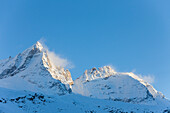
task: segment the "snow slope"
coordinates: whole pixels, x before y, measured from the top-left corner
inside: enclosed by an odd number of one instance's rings
[[[39,93],[36,93],[28,91],[19,91],[1,88],[0,89],[0,100],[0,113],[37,113],[35,112],[42,113],[92,113],[136,113],[143,113],[145,112],[150,113],[154,112],[155,113],[162,113],[168,111],[170,111],[170,107],[167,107],[168,104],[164,105],[160,104],[161,105],[152,105],[136,104],[120,102],[109,100],[104,100],[91,98],[79,95],[73,94],[60,96],[52,95],[47,95]]]
[[[48,51],[45,49],[43,47],[38,41],[36,44],[31,47],[27,49],[22,53],[18,54],[16,57],[7,59],[2,61],[0,61],[0,87],[1,87],[18,90],[26,90],[46,93],[57,94],[62,95],[67,93],[70,92],[70,84],[72,84],[73,83],[70,72],[68,70],[64,70],[64,68],[56,67],[54,66],[48,57]]]

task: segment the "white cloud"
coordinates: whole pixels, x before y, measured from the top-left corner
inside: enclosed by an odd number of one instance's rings
[[[48,47],[47,46],[46,44],[45,46],[45,41],[47,41],[43,38],[38,41],[43,45],[44,50],[46,50],[48,54],[48,56],[50,60],[53,65],[62,67],[67,68],[73,68],[74,66],[72,63],[65,58],[62,58],[61,55],[57,54],[53,51],[50,51]]]
[[[155,77],[152,75],[143,76],[139,75],[140,78],[149,83],[154,83]]]
[[[51,62],[56,66],[66,67],[69,68],[73,68],[73,65],[70,63],[72,62],[70,62],[66,59],[65,58],[61,58],[60,55],[54,54],[56,53],[48,50],[48,56]]]

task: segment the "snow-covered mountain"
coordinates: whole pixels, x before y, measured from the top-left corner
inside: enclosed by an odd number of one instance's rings
[[[72,79],[71,74],[68,70],[54,64],[50,58],[48,50],[44,48],[40,42],[38,42],[32,46],[24,51],[13,58],[9,57],[10,58],[4,60],[0,60],[0,113],[48,113],[54,113],[58,112],[65,113],[127,113],[137,112],[135,113],[141,113],[145,112],[150,113],[170,113],[170,102],[165,98],[163,94],[157,91],[148,83],[144,81],[133,73],[127,73],[117,72],[109,66],[105,66],[100,68],[93,68],[85,71],[83,75],[78,78],[74,81]]]
[[[61,95],[65,94],[70,92],[70,85],[73,84],[73,80],[72,80],[70,72],[68,70],[64,70],[64,68],[56,67],[50,60],[48,56],[48,51],[40,44],[42,43],[37,42],[37,43],[23,52],[19,54],[15,57],[14,58],[10,58],[0,61],[0,87],[3,87],[16,90],[26,90],[46,93],[49,94],[53,93]]]
[[[84,96],[88,96],[90,97],[102,99],[108,99],[116,101],[130,102],[135,103],[146,103],[150,104],[154,102],[156,101],[154,100],[165,100],[163,94],[155,90],[151,85],[144,81],[134,74],[132,73],[125,73],[117,72],[109,66],[103,66],[105,67],[97,68],[93,68],[89,70],[86,70],[82,76],[75,80],[74,84],[72,89],[74,93],[80,94]]]

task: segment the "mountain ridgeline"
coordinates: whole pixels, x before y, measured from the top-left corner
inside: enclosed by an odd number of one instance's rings
[[[38,42],[32,46],[24,51],[13,58],[9,57],[10,58],[4,60],[0,60],[0,113],[11,113],[7,106],[14,106],[10,109],[14,109],[19,112],[34,112],[45,113],[47,109],[50,113],[61,112],[66,113],[71,110],[76,113],[81,112],[89,113],[102,112],[108,112],[112,113],[123,112],[165,112],[170,113],[170,102],[166,99],[164,95],[153,88],[153,86],[143,80],[133,73],[129,72],[117,72],[109,66],[106,66],[98,68],[93,68],[85,71],[80,77],[73,81],[69,70],[64,68],[60,66],[56,66],[51,60],[47,49],[44,48],[40,42]],[[32,105],[32,109],[28,108]],[[53,108],[49,110],[49,106],[50,108],[53,106]],[[56,104],[59,107],[54,107]],[[93,102],[98,104],[92,104]]]

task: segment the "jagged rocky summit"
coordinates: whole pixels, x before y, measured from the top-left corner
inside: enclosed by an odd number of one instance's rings
[[[71,92],[70,85],[74,83],[71,77],[71,73],[63,68],[59,66],[55,66],[50,60],[49,56],[48,55],[48,50],[45,49],[40,42],[37,42],[36,44],[29,48],[24,51],[13,58],[9,58],[4,60],[0,62],[0,87],[5,87],[10,89],[25,90],[40,92],[47,93],[47,94],[54,93],[61,95]]]

